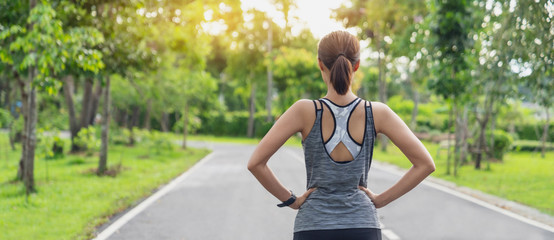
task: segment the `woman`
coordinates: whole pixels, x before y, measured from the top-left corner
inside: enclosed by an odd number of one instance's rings
[[[381,239],[380,226],[376,211],[408,192],[435,170],[434,162],[422,143],[418,140],[406,125],[389,107],[382,103],[365,101],[357,97],[351,90],[351,84],[354,73],[359,67],[360,48],[358,40],[346,31],[335,31],[321,38],[318,48],[318,62],[322,77],[328,88],[326,96],[318,100],[299,100],[284,113],[260,142],[248,163],[248,168],[261,184],[282,203],[278,205],[298,209],[294,227],[294,240],[357,239],[363,240]],[[385,134],[406,156],[414,165],[397,183],[381,194],[374,193],[367,188],[367,176],[371,163],[374,143],[377,133]],[[307,192],[297,197],[281,184],[267,165],[267,160],[296,132],[302,133],[307,175]]]

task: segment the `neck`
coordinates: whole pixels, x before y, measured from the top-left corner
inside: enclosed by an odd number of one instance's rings
[[[328,85],[328,90],[326,96],[325,94],[325,98],[327,98],[340,105],[344,105],[349,103],[358,97],[352,92],[351,88],[349,88],[347,93],[343,95],[338,94],[333,87]]]

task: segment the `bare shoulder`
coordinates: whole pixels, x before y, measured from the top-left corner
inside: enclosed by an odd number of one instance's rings
[[[377,114],[377,113],[382,114],[388,113],[392,111],[389,106],[384,103],[380,102],[376,102],[372,101],[371,103],[373,112]]]
[[[375,127],[377,132],[379,133],[383,132],[383,128],[393,120],[394,116],[396,116],[394,112],[389,106],[384,103],[380,102],[375,102],[371,102]]]
[[[289,111],[291,111],[297,114],[303,114],[313,113],[314,111],[314,103],[312,100],[306,99],[301,99],[297,101],[289,108],[288,112]]]

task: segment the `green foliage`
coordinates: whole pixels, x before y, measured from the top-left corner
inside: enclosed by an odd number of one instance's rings
[[[61,130],[68,129],[69,115],[65,109],[55,106],[57,105],[50,103],[45,104],[47,107],[39,111],[38,115],[37,128],[59,129]]]
[[[14,139],[15,142],[20,142],[22,137],[22,134],[24,126],[24,121],[23,117],[18,117],[20,118],[16,119],[11,127],[10,136],[10,138]]]
[[[14,120],[10,112],[4,109],[0,108],[0,128],[7,128],[12,121]]]
[[[110,133],[109,140],[110,143],[116,145],[125,145],[129,144],[129,141],[130,131],[126,128],[115,127],[110,129]]]
[[[530,140],[535,140],[539,141],[542,140],[543,128],[544,122],[540,122],[536,121],[538,122],[526,123],[525,122],[521,123],[515,124],[515,129],[519,139]],[[548,137],[549,141],[554,141],[554,123],[550,123],[549,126],[548,130],[549,128]]]
[[[516,140],[512,145],[514,146],[514,150],[517,151],[526,151],[530,152],[539,151],[542,149],[543,144],[541,141],[527,140]],[[546,146],[546,151],[554,151],[554,142],[549,142],[545,144]]]
[[[275,85],[280,94],[278,96],[279,110],[284,111],[295,102],[299,99],[304,98],[318,98],[324,95],[327,88],[321,77],[317,63],[317,56],[313,53],[305,49],[297,49],[285,47],[281,47],[269,56],[272,61],[266,58],[267,64],[271,64],[274,74]]]
[[[100,146],[100,141],[97,136],[96,132],[96,128],[92,126],[87,127],[89,128],[82,128],[77,134],[77,135],[74,140],[74,143],[78,146],[84,149],[86,149],[86,153],[91,156]]]
[[[55,129],[43,128],[39,128],[37,131],[37,154],[36,156],[40,159],[46,159],[44,160],[62,158],[64,155],[64,151],[63,151],[65,143],[59,136],[59,131]]]
[[[503,160],[503,157],[505,153],[512,149],[512,143],[514,142],[513,137],[508,133],[502,130],[495,130],[494,133],[494,148],[492,148],[494,158],[501,160]],[[487,146],[490,150],[492,146],[491,137],[491,133],[487,132],[486,136],[487,142]]]
[[[148,147],[149,151],[153,149],[155,154],[159,155],[164,151],[173,151],[174,147],[174,143],[172,143],[172,140],[165,134],[161,132],[157,131],[150,131],[149,134],[145,134],[143,137],[142,142]]]
[[[246,132],[249,115],[249,113],[245,111],[225,112],[218,112],[210,111],[212,112],[207,112],[200,116],[201,122],[200,128],[195,131],[196,133],[201,134],[220,136],[246,136]],[[259,112],[254,115],[255,137],[263,137],[269,130],[273,124],[272,122],[266,122],[266,112]]]
[[[434,6],[433,19],[430,28],[434,34],[434,43],[435,49],[434,57],[437,61],[437,65],[435,69],[435,78],[430,79],[429,83],[429,88],[434,90],[436,94],[446,99],[456,98],[464,93],[468,85],[466,82],[470,78],[461,74],[467,67],[466,61],[464,57],[466,51],[471,45],[468,35],[470,24],[468,23],[470,14],[467,10],[467,1],[451,0],[436,1]]]
[[[448,127],[448,108],[443,104],[437,101],[430,101],[426,103],[420,103],[418,107],[419,111],[416,120],[417,126],[415,131],[420,132],[428,132],[432,131],[437,132],[445,132]],[[412,111],[414,106],[413,101],[403,99],[402,96],[397,95],[390,98],[387,104],[393,111],[398,114],[400,118],[404,120],[407,124],[410,122]]]
[[[37,75],[33,77],[33,84],[51,94],[55,94],[62,84],[56,80],[56,76],[66,69],[66,65],[70,65],[74,63],[80,68],[84,70],[96,73],[104,67],[103,63],[101,59],[102,55],[99,51],[91,48],[103,41],[102,35],[96,30],[92,28],[72,28],[67,31],[64,28],[62,21],[58,18],[57,13],[47,1],[41,1],[31,10],[27,19],[27,23],[33,27],[29,30],[19,25],[12,25],[5,29],[0,29],[0,41],[10,40],[5,48],[1,48],[0,59],[4,64],[14,65],[15,69],[25,75],[27,70],[35,67]]]

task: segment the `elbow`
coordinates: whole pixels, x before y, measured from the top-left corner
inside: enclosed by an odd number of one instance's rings
[[[427,175],[429,175],[435,171],[436,169],[435,165],[432,159],[430,159],[430,160],[424,163],[421,163],[413,166],[416,167],[417,169],[421,169],[419,171]]]
[[[252,173],[256,172],[260,167],[260,164],[255,162],[255,161],[250,160],[247,165],[247,169]]]
[[[250,161],[249,161],[247,165],[247,169],[251,172],[252,172],[256,169],[256,165],[254,164]]]
[[[435,165],[433,163],[432,165],[428,167],[429,174],[433,173],[436,169]]]
[[[430,163],[426,165],[426,170],[427,168],[428,174],[429,174],[433,173],[436,169],[435,165],[433,160],[431,159]]]

